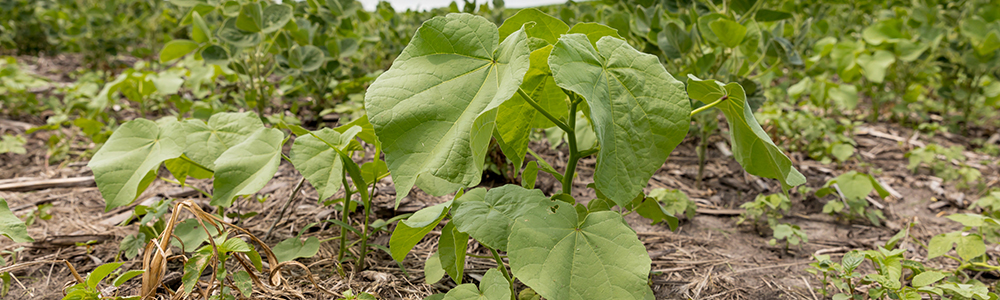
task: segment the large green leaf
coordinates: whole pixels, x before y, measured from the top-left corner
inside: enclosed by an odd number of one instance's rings
[[[622,38],[617,30],[609,26],[597,23],[577,23],[566,33],[573,34],[585,34],[590,42],[596,46],[597,41],[606,36],[610,36],[618,38]]]
[[[730,83],[725,85],[713,80],[701,80],[693,76],[689,75],[688,93],[691,98],[707,104],[726,97],[726,99],[715,106],[723,111],[729,123],[734,157],[748,173],[755,175],[780,180],[783,190],[805,183],[805,177],[794,168],[790,160],[771,140],[757,122],[747,101],[744,89],[738,83]]]
[[[135,200],[139,195],[155,178],[157,170],[163,161],[181,156],[182,148],[172,139],[163,137],[168,133],[162,131],[156,122],[144,119],[137,119],[125,123],[114,132],[108,140],[93,157],[88,164],[94,174],[98,188],[105,200],[107,210],[129,204]]]
[[[494,128],[497,107],[514,94],[529,66],[529,54],[523,29],[510,35],[501,44],[496,26],[484,18],[467,14],[450,14],[443,17],[436,17],[423,24],[389,70],[382,74],[369,88],[365,98],[365,104],[371,122],[382,144],[386,159],[395,184],[397,201],[408,195],[413,184],[433,195],[441,195],[480,183],[487,147]]]
[[[273,252],[278,262],[290,261],[299,258],[313,257],[318,253],[320,242],[317,237],[309,237],[304,241],[301,240],[299,236],[286,239],[279,243],[273,248]]]
[[[729,48],[733,48],[741,44],[747,32],[747,28],[739,23],[726,18],[720,18],[708,23],[711,30],[722,43],[724,45]]]
[[[329,128],[314,131],[310,134],[300,136],[294,141],[289,158],[295,167],[314,187],[319,195],[319,200],[323,201],[331,197],[340,190],[343,182],[343,163],[337,151],[332,146],[342,150],[348,146],[356,134],[361,131],[361,127],[355,126],[343,134]]]
[[[441,237],[438,244],[438,251],[441,265],[447,273],[457,284],[461,284],[463,276],[465,265],[466,252],[468,248],[468,243],[469,235],[455,229],[454,223],[448,223],[442,230]]]
[[[449,291],[443,298],[445,300],[506,300],[511,299],[511,292],[508,281],[504,278],[501,272],[494,268],[490,268],[483,277],[478,288],[473,284],[464,284],[457,286]]]
[[[200,43],[205,43],[210,41],[212,33],[207,24],[202,17],[201,14],[196,11],[192,11],[192,38],[195,42]]]
[[[523,25],[530,22],[534,22],[534,25],[526,29],[527,36],[541,39],[545,41],[549,44],[555,44],[560,36],[568,31],[571,28],[561,20],[548,15],[535,8],[526,8],[520,10],[514,15],[504,21],[502,25],[498,28],[501,40],[513,33],[521,29]]]
[[[601,147],[598,157],[594,178],[597,188],[618,204],[624,206],[643,189],[654,172],[661,167],[669,154],[682,140],[687,133],[689,125],[690,104],[683,90],[683,85],[667,72],[655,56],[641,53],[630,46],[623,40],[611,37],[602,37],[596,44],[596,49],[583,34],[569,34],[561,37],[549,58],[555,81],[559,86],[583,96],[590,108],[590,116]]]
[[[519,94],[515,94],[512,98],[502,104],[497,114],[498,120],[504,120],[496,125],[498,143],[506,157],[512,161],[515,166],[519,168],[526,154],[532,128],[548,128],[556,125],[533,107]],[[525,75],[520,88],[550,114],[559,119],[565,120],[568,113],[567,95],[555,83],[547,61],[552,49],[551,45],[534,51],[530,54],[531,66]]]
[[[237,17],[235,25],[238,29],[249,32],[260,32],[262,29],[263,17],[261,4],[258,2],[252,2],[242,5],[242,6]]]
[[[254,132],[264,127],[262,121],[252,112],[245,113],[220,113],[212,115],[207,123],[201,120],[191,119],[185,121],[183,131],[186,136],[186,145],[184,149],[185,155],[195,162],[211,170],[216,169],[215,162],[223,152],[235,145],[244,141]]]
[[[34,241],[27,233],[25,223],[15,216],[10,210],[6,200],[0,197],[0,235],[6,236],[11,239],[16,243],[32,242]]]
[[[311,72],[320,68],[325,61],[325,56],[322,51],[322,50],[315,46],[310,45],[300,46],[302,47],[296,46],[289,50],[288,62],[290,67],[300,70],[303,72]]]
[[[469,193],[456,200],[456,207],[452,213],[452,223],[456,224],[456,228],[460,231],[468,233],[481,244],[496,250],[507,251],[508,238],[515,219],[536,207],[551,202],[539,189],[527,189],[514,185],[506,185],[501,187],[492,189],[485,193]]]
[[[261,189],[274,175],[278,168],[281,157],[283,135],[280,130],[272,128],[260,128],[245,140],[222,153],[216,161],[215,178],[213,185],[214,192],[211,205],[229,207],[236,196],[253,194]]]
[[[549,206],[538,207],[516,220],[508,246],[511,269],[515,276],[545,298],[553,300],[568,299],[646,299],[647,295],[651,296],[651,291],[647,283],[651,261],[642,243],[624,221],[618,212],[608,211],[593,212],[586,215],[585,219],[580,220],[576,211],[569,204],[556,202],[554,213]]]
[[[875,83],[882,83],[886,75],[886,72],[891,65],[895,62],[895,57],[893,53],[885,50],[878,50],[872,55],[866,53],[860,55],[856,58],[858,65],[860,65],[863,71],[863,75],[869,80]]]

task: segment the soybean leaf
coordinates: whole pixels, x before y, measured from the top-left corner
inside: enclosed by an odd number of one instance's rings
[[[500,106],[497,116],[498,120],[504,120],[496,125],[497,141],[506,157],[511,160],[514,166],[520,168],[526,154],[532,128],[546,128],[556,126],[540,112],[533,107],[518,93]],[[520,88],[546,111],[558,119],[565,120],[568,112],[567,96],[555,82],[548,64],[548,58],[553,46],[548,46],[534,51],[530,55],[531,66],[525,74]]]
[[[731,144],[733,148],[734,157],[747,172],[758,176],[777,179],[781,182],[782,188],[786,191],[792,187],[805,183],[805,177],[793,167],[790,160],[771,140],[757,122],[746,99],[743,87],[736,83],[731,83],[724,85],[713,80],[702,81],[696,77],[689,75],[689,82],[688,91],[691,98],[707,104],[724,97],[728,98],[715,106],[722,110],[730,124],[731,138]]]
[[[303,72],[311,72],[320,68],[325,61],[325,57],[321,49],[311,45],[301,46],[302,47],[297,46],[289,50],[289,54],[288,61],[290,66]]]
[[[656,198],[648,197],[635,209],[641,216],[652,220],[652,224],[654,225],[660,222],[666,221],[671,231],[676,230],[679,225],[679,219],[665,209],[663,207]]]
[[[448,210],[452,204],[452,200],[444,203],[421,209],[405,220],[398,222],[390,238],[389,246],[391,250],[391,255],[395,261],[401,262],[414,246],[444,218]],[[485,193],[484,189],[477,189],[465,194],[478,193]]]
[[[34,241],[27,233],[25,223],[18,218],[11,212],[5,199],[0,196],[0,234],[8,237],[16,243],[32,242]]]
[[[274,175],[278,168],[281,157],[281,151],[283,139],[283,135],[280,130],[272,128],[260,128],[244,141],[223,152],[215,162],[216,166],[215,179],[213,183],[214,194],[210,204],[214,206],[222,206],[229,207],[236,196],[253,194],[261,189]]]
[[[455,225],[450,222],[442,229],[441,239],[440,237],[438,248],[439,257],[441,265],[447,273],[457,284],[461,284],[464,271],[466,254],[468,246],[468,241],[469,235],[455,229]]]
[[[127,281],[139,275],[141,275],[146,271],[142,270],[131,270],[124,273],[123,273],[114,279],[113,284],[115,287],[119,287]]]
[[[669,154],[681,141],[688,132],[690,105],[683,90],[683,85],[667,72],[655,56],[641,53],[630,46],[623,40],[611,37],[602,37],[596,44],[596,49],[583,34],[568,34],[561,37],[549,58],[555,81],[559,86],[583,96],[590,108],[590,117],[602,149],[598,154],[594,180],[598,189],[621,206],[628,204],[646,185],[650,177],[664,162]]]
[[[511,299],[511,292],[507,281],[498,269],[491,268],[485,274],[478,288],[473,284],[462,284],[450,290],[442,299],[447,300],[506,300]]]
[[[183,185],[185,183],[188,176],[198,179],[205,179],[209,178],[213,175],[212,171],[196,163],[191,162],[189,157],[188,159],[183,153],[182,156],[177,158],[165,160],[164,165],[177,181]]]
[[[442,268],[442,264],[438,252],[434,252],[425,262],[424,269],[425,282],[430,285],[436,283],[442,279],[445,274],[445,270]]]
[[[303,258],[315,256],[318,251],[320,243],[317,237],[310,237],[303,241],[297,236],[289,238],[278,243],[273,249],[274,254],[279,263],[293,260],[297,258]]]
[[[210,41],[212,32],[211,31],[199,12],[195,11],[192,11],[192,38],[195,42],[200,43],[205,43]]]
[[[237,28],[237,18],[227,18],[223,23],[217,33],[217,35],[221,40],[240,48],[250,47],[258,44],[261,40],[261,34],[254,32],[248,32]]]
[[[218,234],[218,230],[213,226],[209,226],[207,232],[196,219],[187,219],[177,224],[174,229],[174,233],[180,240],[180,242],[172,239],[171,244],[180,248],[183,245],[182,251],[187,252],[195,251],[209,236],[211,232],[213,236]]]
[[[199,47],[198,43],[190,40],[180,39],[175,39],[177,40],[172,40],[166,44],[164,46],[160,53],[160,62],[163,63],[182,57],[187,54],[191,52]]]
[[[898,19],[885,19],[879,21],[864,29],[862,33],[862,37],[868,44],[875,45],[879,45],[885,42],[894,43],[904,37],[900,29],[902,25]]]
[[[756,12],[754,19],[759,22],[769,22],[778,21],[791,18],[792,14],[783,11],[779,11],[767,9],[761,9]]]
[[[856,58],[858,65],[860,65],[863,71],[863,75],[869,80],[875,83],[882,83],[886,75],[886,72],[890,66],[895,62],[895,57],[893,53],[885,50],[877,50],[872,56],[866,53],[860,55]]]
[[[508,246],[511,269],[516,277],[547,299],[645,299],[652,294],[647,282],[651,262],[645,248],[618,212],[604,211],[588,213],[582,221],[571,205],[555,201],[554,210],[547,205],[538,207],[517,219],[513,227]]]
[[[262,28],[262,8],[260,2],[251,2],[243,5],[241,8],[235,24],[238,29],[249,32],[260,32]]]
[[[319,201],[323,201],[331,197],[340,190],[343,182],[343,163],[338,153],[332,146],[342,150],[347,147],[350,142],[362,128],[356,126],[342,134],[329,128],[314,131],[310,134],[297,137],[293,144],[289,158],[295,167],[314,187],[319,195]]]
[[[98,188],[105,200],[107,210],[129,204],[134,201],[145,188],[155,179],[156,171],[163,161],[180,156],[182,148],[172,139],[165,137],[166,132],[162,132],[157,123],[144,119],[137,119],[124,124],[116,130],[90,161],[88,165],[93,171]]]
[[[233,281],[240,292],[244,297],[250,297],[253,289],[253,283],[248,272],[245,270],[240,270],[232,275]]]
[[[225,48],[218,45],[209,45],[201,51],[201,56],[204,61],[209,64],[224,65],[228,64],[229,55]]]
[[[560,35],[567,33],[570,27],[562,21],[542,12],[535,8],[526,8],[520,10],[512,16],[506,19],[498,29],[501,40],[520,29],[525,23],[534,22],[534,26],[530,26],[525,30],[528,37],[538,38],[544,40],[549,44],[555,44]]]
[[[278,30],[285,26],[293,16],[292,7],[282,4],[279,5],[276,4],[270,5],[264,8],[262,15],[262,33],[270,33]]]
[[[365,106],[369,113],[369,118],[382,144],[388,166],[395,183],[397,202],[408,194],[414,184],[432,195],[442,195],[480,183],[487,147],[494,129],[497,107],[514,94],[528,68],[529,54],[523,30],[511,34],[501,44],[496,26],[484,18],[467,14],[450,14],[443,17],[436,17],[423,24],[389,70],[382,74],[369,88],[365,98]]]
[[[692,48],[693,45],[690,33],[681,28],[678,24],[670,21],[657,35],[657,44],[666,57],[672,59],[679,59]]]
[[[216,169],[215,161],[219,158],[222,153],[239,143],[244,142],[252,133],[264,127],[262,121],[252,112],[245,113],[220,113],[212,115],[207,123],[201,120],[191,119],[185,121],[183,132],[186,136],[186,145],[184,149],[185,155],[195,162],[211,170]]]
[[[538,206],[551,202],[540,189],[527,189],[514,185],[505,185],[498,188],[491,189],[484,194],[479,192],[475,193],[470,192],[455,201],[457,205],[452,214],[452,221],[459,231],[468,233],[481,244],[496,250],[507,251],[508,238],[516,219]]]
[[[747,32],[747,28],[744,26],[734,21],[727,18],[719,18],[709,23],[709,27],[714,34],[720,41],[724,45],[729,48],[733,48],[741,44]]]

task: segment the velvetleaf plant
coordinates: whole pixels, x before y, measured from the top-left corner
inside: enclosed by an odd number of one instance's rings
[[[582,23],[572,27],[535,9],[524,9],[505,21],[499,28],[484,18],[466,14],[451,14],[426,21],[393,64],[369,88],[364,102],[375,132],[383,146],[386,162],[395,184],[397,203],[415,186],[434,196],[458,192],[454,200],[423,209],[398,224],[389,242],[393,258],[401,261],[418,241],[449,215],[451,220],[442,232],[439,248],[429,265],[440,265],[453,280],[461,284],[467,238],[471,237],[490,250],[506,282],[483,280],[476,295],[471,288],[459,288],[432,298],[467,299],[478,297],[501,300],[517,294],[513,282],[518,279],[546,299],[653,299],[648,283],[650,259],[636,234],[621,217],[648,200],[642,192],[649,179],[688,132],[692,114],[690,98],[722,109],[730,123],[735,156],[749,173],[779,180],[785,190],[805,182],[805,178],[791,166],[791,161],[771,142],[753,116],[741,85],[691,79],[687,88],[664,68],[656,57],[639,52],[615,34],[615,30],[601,24]],[[531,131],[544,125],[522,117],[542,118],[566,132],[569,156],[561,175],[544,160],[528,165],[522,178],[532,178],[539,169],[549,172],[562,182],[562,192],[553,196],[517,185],[464,191],[479,184],[490,139],[495,138],[519,170]],[[599,197],[586,205],[572,197],[576,165],[581,158],[597,155],[593,186]],[[577,148],[577,116],[588,119],[597,137],[597,145],[587,149]],[[500,251],[506,252],[510,269],[504,264]],[[509,293],[497,291],[497,285],[509,288]]]

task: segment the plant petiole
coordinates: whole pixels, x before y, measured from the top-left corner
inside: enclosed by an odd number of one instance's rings
[[[496,261],[498,265],[498,267],[502,273],[505,279],[508,281],[511,293],[511,300],[517,300],[516,295],[517,295],[514,286],[514,281],[506,267],[501,257],[498,252],[494,249],[486,247],[490,250],[493,257]]]
[[[698,108],[692,111],[690,114],[691,117],[701,112],[709,109],[714,107],[720,103],[728,99],[728,95],[726,95],[715,101],[704,106]]]
[[[518,88],[517,93],[530,105],[538,111],[544,116],[551,121],[558,127],[566,132],[571,135],[573,131],[572,127],[569,126],[572,125],[572,115],[569,124],[563,122],[551,114],[539,105],[539,104],[520,88]]]

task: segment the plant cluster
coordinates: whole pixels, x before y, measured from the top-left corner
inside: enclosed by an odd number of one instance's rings
[[[884,215],[880,209],[871,207],[868,197],[874,190],[880,199],[889,196],[889,192],[871,175],[855,171],[849,171],[834,178],[827,181],[822,188],[816,190],[815,195],[821,198],[830,195],[836,195],[839,201],[835,200],[829,201],[824,204],[823,213],[832,214],[841,214],[848,219],[863,218],[868,220],[873,224],[877,226],[881,224],[880,220],[885,219]]]
[[[968,158],[962,153],[966,150],[960,146],[945,147],[938,144],[930,144],[923,147],[916,148],[906,153],[908,160],[907,168],[914,172],[924,168],[931,170],[935,176],[949,182],[955,182],[957,187],[962,188],[977,188],[982,178],[981,172],[977,169],[964,163]]]

